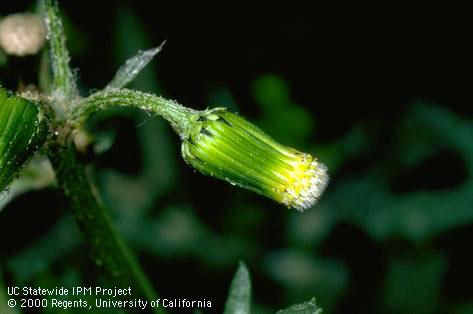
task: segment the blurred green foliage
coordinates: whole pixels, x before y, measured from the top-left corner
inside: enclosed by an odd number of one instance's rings
[[[253,276],[253,312],[272,313],[281,308],[315,297],[325,313],[473,313],[472,295],[458,288],[470,279],[454,273],[468,268],[456,260],[462,258],[457,251],[469,250],[468,243],[461,243],[459,250],[453,246],[473,223],[473,121],[442,105],[414,99],[400,115],[392,129],[380,131],[379,123],[367,120],[358,121],[339,137],[328,143],[317,142],[319,120],[307,109],[309,105],[295,100],[288,82],[278,72],[259,75],[251,84],[249,92],[258,112],[256,123],[281,142],[311,152],[329,167],[331,182],[326,193],[315,207],[302,214],[292,211],[216,181],[193,173],[180,158],[178,140],[164,121],[131,109],[119,109],[96,114],[89,124],[89,131],[94,137],[91,172],[102,201],[109,209],[116,226],[136,251],[160,294],[169,297],[204,297],[212,300],[218,311],[222,311],[233,271],[239,260],[245,261]],[[40,185],[27,192],[23,189],[0,211],[1,240],[5,249],[0,256],[0,265],[5,276],[2,285],[86,285],[101,279],[88,260],[79,230],[61,208],[64,204],[55,196],[54,187],[39,190]],[[112,43],[116,68],[139,50],[155,46],[140,19],[127,7],[118,7]],[[42,201],[44,211],[54,211],[53,219],[38,234],[30,233],[28,239],[11,240],[15,235],[11,226],[21,226],[23,214],[33,215],[26,198]],[[223,84],[208,87],[207,105],[228,107],[241,112],[232,90]],[[129,87],[165,95],[167,91],[160,85],[159,66],[145,69]],[[75,28],[67,19],[72,55],[85,53],[88,43],[86,34]],[[0,68],[7,62],[0,54]],[[301,307],[315,306],[311,301]],[[160,63],[160,54],[153,63]]]

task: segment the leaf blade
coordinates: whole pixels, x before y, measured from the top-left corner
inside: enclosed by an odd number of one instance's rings
[[[232,280],[228,296],[225,305],[224,314],[247,314],[251,313],[251,281],[249,272],[246,266],[243,262],[240,262],[237,270]]]
[[[140,51],[135,55],[127,60],[124,65],[121,66],[117,72],[114,77],[106,87],[106,89],[118,88],[122,88],[124,87],[136,78],[141,71],[162,49],[166,41],[163,41],[159,46],[154,48],[143,51]]]

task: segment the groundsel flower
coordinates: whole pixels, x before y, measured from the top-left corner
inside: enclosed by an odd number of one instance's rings
[[[297,210],[302,211],[309,208],[315,204],[325,189],[328,181],[327,168],[313,156],[279,144],[258,128],[240,116],[231,112],[224,108],[216,108],[211,110],[202,111],[194,115],[189,132],[183,139],[182,148],[182,155],[186,162],[204,174],[224,180],[230,183],[268,197]]]
[[[42,114],[38,109],[37,105],[0,87],[0,192],[4,190],[16,174],[24,164],[41,146],[44,142],[46,137],[46,125]]]

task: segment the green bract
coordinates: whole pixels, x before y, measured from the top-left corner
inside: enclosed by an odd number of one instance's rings
[[[258,128],[240,116],[230,112],[223,107],[202,112],[196,115],[192,128],[182,144],[182,153],[186,162],[204,174],[218,178],[268,197],[295,209],[302,211],[312,206],[323,192],[328,181],[328,177],[325,166],[312,156],[282,145],[275,141]]]
[[[46,135],[46,126],[41,113],[35,104],[8,91],[0,87],[0,191],[3,191],[23,165],[41,146],[44,143]]]

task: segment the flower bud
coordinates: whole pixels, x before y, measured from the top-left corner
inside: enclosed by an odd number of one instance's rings
[[[46,29],[40,17],[36,15],[28,13],[15,13],[17,14],[12,14],[4,18],[0,21],[0,45],[8,54],[22,57],[24,56],[37,54],[44,44],[46,40]]]
[[[0,87],[0,191],[4,190],[16,174],[24,164],[41,146],[44,142],[46,137],[46,125],[42,115],[38,108],[35,104]]]
[[[266,196],[290,207],[302,211],[314,205],[326,187],[328,181],[327,168],[313,156],[282,145],[275,141],[258,128],[240,116],[230,112],[223,107],[205,111],[196,115],[189,133],[183,140],[182,147],[182,155],[186,162],[204,174],[224,180],[230,183]]]

